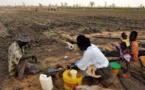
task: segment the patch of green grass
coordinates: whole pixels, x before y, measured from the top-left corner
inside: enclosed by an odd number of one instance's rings
[[[42,68],[42,73],[44,74],[48,74],[49,67],[45,68]]]

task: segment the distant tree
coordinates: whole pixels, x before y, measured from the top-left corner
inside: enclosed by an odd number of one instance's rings
[[[143,8],[143,7],[142,3],[139,7],[139,8]]]
[[[105,2],[105,9],[107,6],[107,2]]]
[[[96,6],[99,7],[101,7],[101,5]]]
[[[81,3],[80,5],[79,3],[79,7],[82,7]]]
[[[43,6],[40,2],[39,5],[39,7],[42,7]]]
[[[63,8],[64,5],[61,1],[61,5]]]
[[[53,5],[49,4],[49,8],[50,7]]]
[[[113,8],[117,7],[116,6],[113,2],[112,4],[107,7]]]
[[[112,3],[112,8],[116,7],[115,3]]]
[[[22,6],[25,7],[26,5],[26,3],[22,2]]]
[[[74,4],[73,7],[79,7],[79,4]]]
[[[68,6],[67,2],[65,2],[64,5],[66,8]]]
[[[76,4],[76,7],[79,7],[79,4]]]
[[[76,7],[75,3],[74,5],[73,3],[73,7]]]
[[[55,3],[55,7],[58,7],[57,3],[56,5]]]
[[[89,5],[92,7],[96,4],[95,3],[94,1],[90,1]]]

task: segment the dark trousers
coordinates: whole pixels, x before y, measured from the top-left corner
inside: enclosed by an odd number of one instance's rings
[[[109,87],[114,81],[116,77],[117,76],[112,73],[112,67],[111,69],[110,64],[109,66],[105,68],[101,68],[99,69],[95,72],[96,74],[97,75],[101,75],[101,78],[99,78],[100,83],[105,87]]]

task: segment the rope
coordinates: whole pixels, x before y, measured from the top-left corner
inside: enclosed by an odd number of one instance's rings
[[[120,81],[120,82],[124,88],[125,90],[129,90],[127,88],[121,79],[119,75],[118,77]]]

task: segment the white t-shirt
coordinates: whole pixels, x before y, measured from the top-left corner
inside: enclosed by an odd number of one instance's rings
[[[108,60],[100,50],[98,47],[93,44],[90,44],[92,45],[88,47],[84,52],[82,59],[77,62],[76,64],[78,68],[82,70],[86,70],[86,68],[90,65],[94,65],[98,68],[108,67],[107,66],[109,65],[109,61]]]

